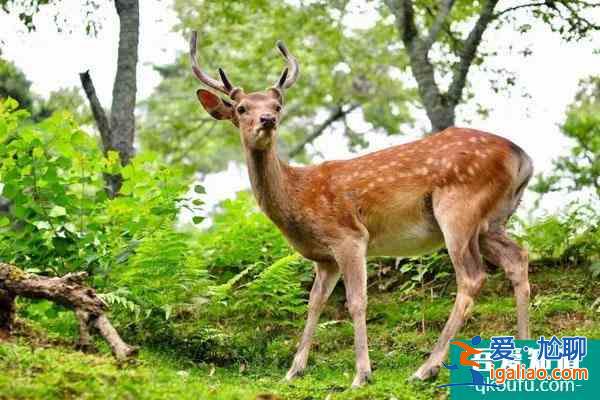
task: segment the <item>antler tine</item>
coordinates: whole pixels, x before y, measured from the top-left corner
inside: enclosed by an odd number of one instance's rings
[[[277,85],[279,89],[286,89],[290,87],[295,83],[298,78],[299,74],[299,65],[296,58],[290,54],[287,48],[284,43],[279,39],[276,44],[279,50],[287,62],[287,66],[280,78]]]
[[[197,32],[193,30],[190,40],[190,57],[192,65],[192,69],[196,77],[203,83],[209,87],[229,96],[233,88],[224,71],[219,67],[219,74],[223,82],[221,82],[209,76],[208,74],[204,73],[198,63],[196,54],[197,52]]]

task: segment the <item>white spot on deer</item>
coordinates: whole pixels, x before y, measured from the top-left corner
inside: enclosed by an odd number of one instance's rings
[[[393,176],[388,176],[386,180],[387,180],[387,182],[391,183],[395,180]]]
[[[475,143],[477,142],[477,138],[476,137],[472,137],[468,140],[470,141],[468,142]]]
[[[428,159],[427,157],[426,164],[430,165],[434,163],[434,159],[430,157]]]
[[[476,175],[475,174],[475,171],[472,166],[469,166],[467,169],[468,174],[472,176]]]
[[[384,182],[384,178],[380,177],[378,177],[377,180],[377,182]]]
[[[458,166],[456,164],[453,169],[456,174],[459,174],[459,170],[460,171]]]
[[[421,175],[427,175],[428,173],[428,169],[424,167],[417,169],[417,173],[419,173]]]

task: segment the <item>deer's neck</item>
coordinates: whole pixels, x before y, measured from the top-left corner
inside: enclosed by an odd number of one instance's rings
[[[288,187],[290,179],[291,167],[280,160],[277,155],[275,145],[266,151],[246,150],[246,155],[249,175],[253,192],[260,207],[276,224],[280,226],[289,220],[290,206],[290,201]]]

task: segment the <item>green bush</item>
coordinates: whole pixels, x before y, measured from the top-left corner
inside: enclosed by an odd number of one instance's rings
[[[125,167],[121,167],[117,153],[111,152],[105,157],[99,149],[96,139],[79,129],[68,113],[57,113],[36,125],[26,121],[27,111],[16,111],[17,103],[9,99],[0,104],[0,180],[3,184],[2,195],[11,202],[9,215],[0,218],[0,241],[4,244],[0,248],[0,259],[15,263],[28,270],[46,274],[61,275],[68,272],[84,270],[93,275],[95,284],[100,285],[100,281],[112,268],[119,255],[153,232],[174,223],[188,185],[178,170],[166,168],[158,163],[152,155],[140,155]],[[120,196],[111,200],[106,197],[102,173],[122,173],[124,181]]]
[[[211,229],[198,236],[198,256],[218,281],[224,282],[251,266],[257,266],[257,272],[279,259],[295,253],[288,244],[274,224],[262,213],[257,208],[255,201],[248,192],[240,192],[236,199],[224,201],[221,206],[222,210],[215,215]]]
[[[530,251],[530,260],[563,265],[567,264],[585,266],[589,265],[600,258],[600,213],[591,205],[572,204],[559,213],[543,217],[528,223],[522,220],[516,220],[516,229],[518,238]]]
[[[18,105],[13,99],[0,102],[0,180],[2,184],[2,195],[10,201],[10,213],[0,217],[0,260],[16,264],[28,271],[48,275],[62,275],[68,272],[85,271],[90,274],[90,282],[112,306],[117,316],[122,315],[127,323],[159,314],[163,321],[182,309],[206,282],[204,271],[190,253],[190,235],[176,232],[174,227],[180,208],[185,206],[196,212],[199,199],[192,201],[184,196],[190,185],[178,169],[165,167],[151,154],[144,153],[135,157],[129,165],[122,167],[117,154],[113,152],[103,155],[95,138],[82,131],[67,113],[56,113],[44,121],[34,124],[27,120],[28,112],[17,109]],[[109,200],[104,190],[103,173],[121,173],[124,184],[118,197]],[[25,314],[41,321],[55,314],[45,306],[24,302]]]

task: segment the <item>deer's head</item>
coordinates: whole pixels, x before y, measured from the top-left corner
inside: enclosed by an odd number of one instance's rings
[[[280,121],[283,105],[283,95],[285,90],[293,85],[298,78],[299,70],[297,60],[290,54],[285,46],[281,41],[277,41],[277,47],[287,62],[287,66],[275,85],[261,92],[245,93],[242,88],[232,85],[223,69],[218,69],[220,80],[216,80],[204,72],[199,65],[196,55],[197,41],[197,33],[193,31],[190,42],[190,55],[194,74],[200,81],[210,88],[227,96],[228,100],[223,99],[210,91],[201,88],[197,92],[197,96],[204,109],[214,118],[218,120],[229,120],[239,128],[244,146],[253,150],[266,150],[274,143],[276,130]]]

